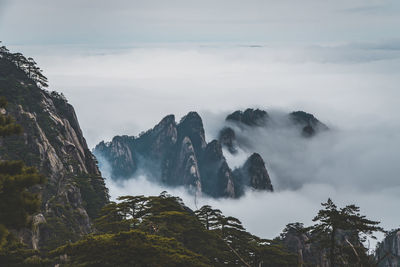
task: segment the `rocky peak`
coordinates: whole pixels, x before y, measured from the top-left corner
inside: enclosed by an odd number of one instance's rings
[[[273,191],[273,189],[270,178],[263,159],[260,154],[256,153],[253,153],[247,160],[244,165],[243,168],[246,173],[247,174],[249,179],[248,181],[250,186],[255,189]]]
[[[134,137],[123,135],[125,136],[115,136],[111,142],[107,143],[101,142],[96,146],[94,150],[100,161],[101,165],[103,157],[113,166],[113,178],[120,178],[129,177],[133,175],[137,168],[137,161],[133,153],[131,148],[135,140]]]
[[[311,114],[303,111],[296,111],[289,114],[289,118],[294,124],[299,125],[302,129],[302,135],[305,137],[311,137],[315,135],[318,131],[322,131],[330,129],[327,126],[321,122]]]
[[[190,138],[194,146],[196,151],[202,151],[206,146],[205,136],[205,132],[203,127],[203,123],[201,118],[197,112],[190,112],[185,116],[183,117],[178,125],[178,138],[182,139],[186,136]]]
[[[258,109],[253,109],[249,108],[244,111],[244,112],[239,110],[232,113],[227,116],[226,119],[227,121],[238,122],[248,126],[265,126],[269,117],[268,113],[266,111]]]
[[[236,188],[237,194],[242,195],[244,192],[244,186],[246,186],[254,189],[259,190],[273,191],[273,187],[267,170],[265,166],[265,163],[261,156],[257,153],[253,153],[246,161],[244,165],[241,168],[235,169],[234,174],[235,181],[238,186],[241,185],[241,186]]]

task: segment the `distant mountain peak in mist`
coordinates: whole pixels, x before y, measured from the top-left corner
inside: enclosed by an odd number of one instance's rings
[[[131,136],[116,136],[109,142],[100,142],[93,151],[98,158],[107,161],[111,167],[110,174],[112,179],[129,179],[138,174],[144,174],[157,182],[170,186],[184,186],[194,193],[199,193],[218,198],[223,197],[236,198],[242,196],[247,188],[265,191],[273,191],[273,186],[262,156],[254,151],[250,151],[242,145],[242,140],[236,140],[235,127],[240,127],[243,131],[247,128],[262,127],[268,129],[273,122],[269,114],[264,110],[248,108],[244,111],[237,110],[226,117],[226,122],[233,126],[222,125],[218,138],[207,143],[202,118],[197,112],[190,112],[177,123],[173,114],[165,117],[153,128],[141,134],[137,137]],[[320,122],[311,114],[299,111],[287,115],[288,121],[295,129],[299,129],[299,135],[306,137],[311,137],[320,131],[328,129],[324,124]],[[227,148],[229,153],[233,155],[240,149],[247,149],[250,155],[242,165],[233,169],[229,164],[224,154],[223,147]]]
[[[302,111],[295,111],[278,118],[273,118],[266,110],[248,108],[244,111],[238,110],[226,116],[225,121],[230,124],[219,131],[219,140],[224,147],[226,147],[231,154],[236,154],[239,146],[243,145],[243,141],[238,141],[235,129],[244,132],[248,129],[259,128],[264,128],[267,130],[273,127],[289,127],[298,132],[303,137],[312,137],[322,131],[330,130],[325,124],[321,122],[312,114]]]

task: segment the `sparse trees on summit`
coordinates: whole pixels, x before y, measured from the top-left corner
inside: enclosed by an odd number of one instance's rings
[[[27,58],[23,55],[20,53],[11,53],[5,46],[1,46],[0,49],[0,58],[6,59],[7,60],[13,63],[17,68],[25,73],[28,77],[34,81],[36,85],[42,88],[44,88],[48,87],[48,82],[47,78],[43,75],[42,70],[38,67],[36,63],[32,57]]]

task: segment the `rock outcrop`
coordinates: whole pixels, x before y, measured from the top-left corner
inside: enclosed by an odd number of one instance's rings
[[[298,256],[298,260],[299,266],[308,266],[329,267],[329,263],[328,261],[326,252],[320,250],[319,246],[311,241],[311,234],[304,230],[303,225],[298,223],[293,224],[289,224],[281,235],[280,240],[285,248],[290,252]]]
[[[91,232],[91,219],[104,204],[108,202],[108,193],[94,157],[88,148],[79,125],[74,109],[63,96],[55,92],[50,92],[41,89],[22,71],[11,62],[0,57],[0,95],[7,99],[8,105],[5,112],[13,116],[24,129],[23,135],[8,137],[2,140],[0,146],[0,160],[22,160],[28,165],[37,167],[41,173],[47,177],[47,183],[39,188],[33,189],[40,192],[42,200],[41,212],[33,217],[33,229],[25,229],[20,234],[27,244],[34,248],[44,247],[51,248],[70,240],[76,240],[81,236]]]
[[[396,229],[388,233],[383,241],[378,244],[375,254],[376,259],[379,267],[396,267],[400,266],[400,229]]]
[[[265,126],[267,123],[269,116],[267,112],[263,110],[257,109],[253,109],[249,108],[244,111],[240,111],[240,110],[234,112],[228,115],[226,118],[227,121],[230,121],[243,124],[249,126]]]
[[[251,109],[249,108],[244,111],[238,110],[228,115],[225,119],[226,123],[230,126],[225,126],[220,130],[218,139],[222,145],[224,147],[232,154],[236,154],[239,148],[244,145],[242,140],[238,140],[235,130],[244,133],[253,128],[261,128],[267,131],[275,127],[287,128],[293,131],[298,131],[301,136],[305,138],[310,138],[323,131],[329,130],[329,128],[312,115],[303,111],[298,111],[292,112],[283,116],[275,116],[269,115],[266,111],[258,109]]]
[[[259,173],[252,173],[255,177],[248,178],[248,171],[244,172],[243,180],[245,184],[238,185],[242,179],[236,179],[223,154],[221,143],[217,139],[207,143],[205,139],[205,133],[201,117],[195,112],[190,112],[177,124],[173,115],[167,116],[152,129],[136,137],[114,137],[112,141],[108,143],[100,142],[93,151],[100,159],[104,158],[111,166],[111,175],[113,179],[128,179],[138,170],[147,173],[152,178],[167,185],[176,186],[184,185],[197,194],[203,193],[213,197],[238,197],[243,194],[246,186],[262,190],[272,191],[268,174],[261,158],[263,170],[257,169]],[[255,170],[251,164],[251,172]],[[235,192],[236,188],[241,192]]]
[[[258,190],[273,191],[273,187],[267,170],[265,166],[265,163],[261,156],[257,153],[253,153],[246,161],[244,165],[240,168],[236,169],[234,172],[235,180],[238,181],[236,190],[239,195],[243,194],[244,186],[250,187],[250,188]],[[241,185],[243,187],[237,187]]]
[[[228,165],[224,156],[223,155],[222,148],[218,140],[214,140],[207,145],[201,160],[201,171],[203,178],[202,180],[204,185],[204,192],[209,195],[215,197],[233,197],[238,196],[234,189],[234,184],[232,172]]]
[[[295,124],[301,127],[302,131],[303,132],[301,132],[304,137],[310,137],[314,136],[317,132],[322,131],[328,130],[329,128],[324,124],[314,117],[314,115],[307,113],[303,111],[296,111],[289,114],[289,116],[290,120]]]

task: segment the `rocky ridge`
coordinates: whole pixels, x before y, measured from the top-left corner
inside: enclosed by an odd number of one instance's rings
[[[5,112],[12,115],[23,128],[23,135],[8,137],[2,140],[0,146],[0,160],[22,160],[28,165],[37,167],[42,174],[47,178],[47,183],[39,188],[34,188],[40,193],[42,200],[41,212],[33,217],[33,229],[25,229],[18,234],[31,247],[35,248],[44,247],[51,248],[63,243],[68,240],[77,240],[83,235],[92,232],[91,219],[104,204],[108,202],[108,192],[105,186],[95,158],[88,148],[79,125],[74,109],[67,101],[63,95],[38,88],[37,84],[11,62],[0,57],[0,95],[4,96],[9,103]]]
[[[229,197],[234,198],[243,195],[245,186],[258,190],[273,191],[269,176],[262,159],[262,164],[253,164],[243,172],[231,170],[223,153],[221,142],[216,139],[207,144],[202,120],[198,113],[190,112],[176,124],[174,115],[168,115],[152,129],[137,137],[119,136],[114,137],[112,141],[107,143],[102,142],[97,145],[94,150],[95,155],[108,161],[111,166],[113,179],[126,179],[132,176],[139,170],[143,170],[156,180],[171,186],[184,185],[196,194],[204,194],[214,197]],[[251,171],[251,179],[247,177]]]
[[[242,144],[237,138],[236,131],[246,132],[246,130],[253,128],[262,128],[267,130],[272,127],[276,127],[276,123],[267,111],[249,108],[243,111],[238,110],[228,115],[225,119],[225,121],[228,125],[223,127],[219,132],[219,136],[218,139],[222,145],[224,147],[232,154],[236,154],[239,148]],[[279,119],[283,121],[278,122],[279,127],[283,127],[292,128],[300,133],[298,134],[305,138],[310,138],[320,133],[329,129],[325,124],[321,122],[311,114],[303,111],[294,111]]]

